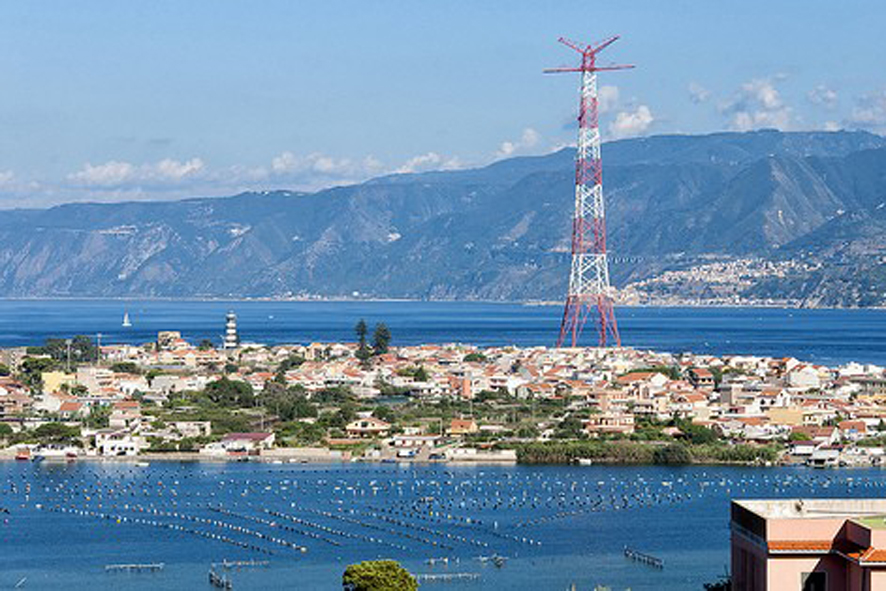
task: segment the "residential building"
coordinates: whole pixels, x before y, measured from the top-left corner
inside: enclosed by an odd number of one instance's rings
[[[790,500],[736,500],[731,505],[731,566],[733,591],[881,591],[886,589],[886,499],[794,499]]]

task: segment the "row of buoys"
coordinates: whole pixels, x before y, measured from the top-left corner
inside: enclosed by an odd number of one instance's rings
[[[286,514],[276,511],[265,509],[265,512],[273,516],[291,521],[303,525],[321,530],[330,534],[350,539],[358,540],[383,545],[400,550],[408,550],[409,548],[404,545],[384,540],[371,536],[353,533],[308,521],[293,515]]]

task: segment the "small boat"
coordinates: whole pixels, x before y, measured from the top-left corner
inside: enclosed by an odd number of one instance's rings
[[[14,458],[18,461],[31,461],[31,452],[30,448],[26,446],[21,446],[23,447],[19,447]]]
[[[125,312],[124,315],[122,325],[124,327],[132,327],[132,325],[128,312]]]

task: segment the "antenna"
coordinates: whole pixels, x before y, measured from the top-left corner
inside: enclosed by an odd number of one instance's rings
[[[629,69],[634,65],[617,65],[597,66],[596,60],[599,53],[617,40],[619,36],[613,36],[595,45],[585,45],[560,37],[559,42],[581,54],[581,63],[578,67],[566,66],[544,70],[545,73],[581,73],[581,84],[575,181],[575,198],[571,250],[572,256],[568,292],[557,344],[561,348],[568,340],[572,347],[576,347],[588,315],[595,312],[599,346],[605,347],[610,336],[618,347],[621,343],[613,306],[612,288],[610,284],[606,241],[605,208],[602,189],[602,169],[596,72]]]

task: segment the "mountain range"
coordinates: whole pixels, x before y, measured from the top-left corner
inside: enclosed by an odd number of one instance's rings
[[[227,198],[198,198],[172,202],[76,203],[39,210],[0,210],[0,297],[286,297],[303,296],[518,300],[561,298],[566,289],[573,199],[574,150],[565,149],[544,156],[509,158],[482,168],[384,176],[360,184],[307,193],[282,190],[245,193]],[[763,131],[696,136],[666,135],[609,142],[603,146],[604,180],[613,282],[619,287],[687,297],[722,295],[717,282],[691,280],[715,261],[731,297],[793,301],[808,305],[877,306],[886,300],[886,138],[864,132],[787,132]],[[740,278],[729,268],[736,261],[765,269]]]

